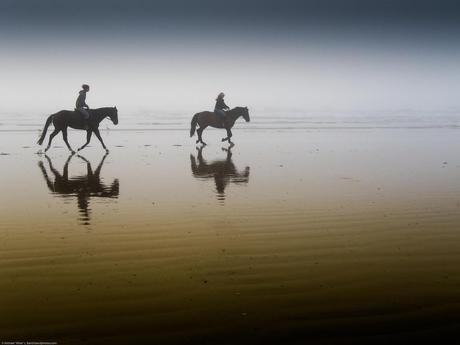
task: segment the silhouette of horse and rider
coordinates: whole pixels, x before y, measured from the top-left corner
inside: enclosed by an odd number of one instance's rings
[[[219,117],[215,112],[205,111],[195,114],[192,119],[191,123],[190,136],[192,137],[196,131],[198,138],[196,141],[197,145],[199,143],[206,145],[206,144],[202,139],[202,134],[205,129],[209,126],[216,128],[222,128],[226,129],[227,133],[227,137],[223,138],[221,142],[227,141],[232,144],[231,138],[233,134],[232,135],[231,129],[239,117],[243,117],[248,123],[250,120],[249,113],[247,107],[237,107],[227,111],[224,122]],[[199,128],[195,129],[198,124]]]
[[[108,154],[106,153],[95,170],[92,169],[91,164],[87,159],[79,155],[76,156],[86,163],[86,175],[69,177],[69,164],[71,160],[75,155],[71,154],[66,161],[64,165],[62,174],[55,169],[50,158],[46,154],[45,157],[48,162],[50,175],[45,167],[43,161],[39,161],[38,165],[42,173],[49,190],[54,194],[66,198],[71,198],[76,197],[80,215],[80,221],[86,225],[90,225],[90,212],[89,203],[91,198],[118,198],[119,194],[119,182],[116,178],[109,186],[103,183],[100,175],[103,164]],[[51,173],[55,178],[50,178]]]
[[[74,150],[70,146],[67,139],[67,131],[68,127],[81,130],[86,130],[87,134],[87,142],[77,150],[79,151],[86,147],[89,143],[93,132],[99,140],[106,151],[108,150],[103,141],[98,128],[100,123],[104,118],[109,117],[116,126],[118,123],[117,107],[104,107],[106,108],[91,109],[86,111],[91,115],[88,120],[82,117],[78,111],[63,110],[49,116],[47,120],[41,136],[37,143],[41,145],[45,139],[47,130],[52,122],[55,128],[50,135],[48,144],[44,151],[47,152],[51,145],[53,139],[61,130],[64,141],[70,151],[74,154]]]
[[[228,185],[232,183],[235,184],[246,184],[249,180],[250,168],[246,167],[242,172],[238,170],[232,160],[231,146],[227,149],[223,148],[222,150],[227,152],[226,158],[222,160],[215,160],[209,163],[203,157],[203,152],[204,145],[196,149],[198,152],[196,159],[194,155],[190,154],[191,170],[194,177],[200,179],[213,179],[215,184],[217,197],[220,200],[225,200],[225,190]]]
[[[90,109],[86,102],[86,93],[89,92],[89,85],[83,84],[76,102],[75,110],[62,110],[48,117],[41,135],[38,141],[38,145],[42,145],[45,139],[48,128],[52,123],[54,126],[54,131],[50,134],[48,144],[44,151],[47,152],[51,145],[53,138],[60,132],[62,132],[63,139],[70,152],[75,153],[68,141],[67,131],[69,127],[74,129],[85,130],[87,134],[85,144],[79,147],[77,151],[84,149],[90,142],[93,132],[101,143],[104,149],[109,152],[99,132],[99,125],[102,120],[108,117],[116,126],[118,123],[118,111],[116,107],[106,107],[94,109]],[[220,93],[217,98],[215,107],[213,112],[209,111],[200,112],[195,114],[191,121],[190,138],[194,135],[196,130],[198,137],[196,143],[200,143],[206,145],[202,138],[203,131],[209,126],[216,128],[224,128],[227,132],[227,137],[223,138],[222,141],[227,141],[232,145],[232,128],[239,117],[243,117],[247,123],[250,121],[249,112],[247,107],[236,107],[231,109],[224,103],[224,94]]]
[[[211,126],[217,128],[224,128],[227,132],[227,137],[223,138],[221,142],[227,141],[231,144],[233,144],[231,140],[232,134],[231,129],[238,118],[242,116],[246,122],[250,122],[249,112],[247,107],[238,107],[231,109],[228,107],[224,101],[224,94],[222,91],[217,97],[214,112],[206,111],[201,112],[194,115],[191,122],[190,137],[193,137],[197,125],[200,127],[196,130],[198,137],[196,143],[206,144],[202,139],[202,133],[206,127]]]
[[[89,109],[89,107],[86,103],[86,94],[89,90],[89,86],[83,83],[82,88],[76,101],[75,111],[63,110],[49,116],[46,121],[45,126],[39,139],[37,144],[42,145],[45,138],[47,130],[51,123],[53,123],[55,130],[50,134],[48,144],[45,150],[46,153],[49,149],[53,139],[58,133],[62,131],[64,141],[70,151],[74,154],[74,150],[70,146],[67,139],[67,131],[68,127],[80,130],[85,130],[87,133],[87,142],[77,150],[80,151],[88,145],[91,139],[92,134],[94,133],[101,143],[104,149],[108,152],[108,151],[100,134],[99,127],[100,122],[107,117],[116,125],[118,124],[118,111],[116,107],[108,107],[93,109]]]

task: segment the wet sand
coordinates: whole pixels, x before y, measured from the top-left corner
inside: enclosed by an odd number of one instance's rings
[[[218,141],[223,133],[212,129],[204,134],[209,145],[199,151],[184,130],[143,131],[139,130],[103,132],[103,137],[111,152],[106,156],[96,139],[80,156],[70,157],[60,137],[46,156],[37,154],[36,131],[4,131],[0,139],[2,178],[0,182],[1,223],[0,228],[0,341],[57,341],[61,344],[106,344],[151,343],[165,344],[380,343],[438,341],[458,333],[460,326],[460,130],[454,128],[368,128],[254,129],[234,130],[235,146],[230,150]],[[73,147],[84,141],[84,135],[73,131],[69,135]]]

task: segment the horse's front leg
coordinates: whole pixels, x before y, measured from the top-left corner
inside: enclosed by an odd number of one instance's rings
[[[90,142],[90,141],[92,134],[92,130],[90,129],[88,130],[87,131],[87,140],[85,144],[79,148],[78,147],[78,151],[79,151],[85,148]]]
[[[222,139],[222,142],[227,141],[231,144],[232,144],[231,140],[232,134],[231,130],[228,128],[226,128],[227,133],[227,137]]]
[[[98,138],[102,145],[104,149],[108,152],[110,151],[106,148],[106,147],[100,134],[99,129],[94,129],[94,132],[97,138]]]
[[[99,176],[103,165],[105,160],[109,153],[107,151],[101,160],[99,164],[94,173],[94,175]]]

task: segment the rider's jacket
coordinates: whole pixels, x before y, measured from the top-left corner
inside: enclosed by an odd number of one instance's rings
[[[224,98],[218,98],[216,101],[215,110],[225,110],[230,108],[225,104],[225,103],[223,99]]]
[[[76,107],[77,109],[82,108],[84,107],[89,108],[85,101],[86,101],[86,92],[85,90],[81,90],[79,93],[79,95],[76,101]]]

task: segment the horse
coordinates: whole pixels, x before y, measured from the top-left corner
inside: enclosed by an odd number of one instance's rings
[[[79,151],[86,147],[89,143],[93,132],[99,140],[106,151],[109,152],[102,139],[98,128],[100,123],[104,118],[109,117],[115,126],[118,124],[118,112],[116,107],[105,107],[101,108],[87,110],[90,115],[89,120],[85,120],[80,112],[76,111],[63,110],[49,116],[46,121],[44,129],[38,142],[39,145],[42,145],[48,128],[52,121],[55,128],[53,132],[50,135],[48,144],[45,150],[47,152],[54,137],[61,131],[62,131],[63,138],[69,150],[73,153],[75,152],[70,146],[67,139],[67,127],[87,131],[87,142],[77,150]]]
[[[231,138],[232,134],[231,129],[238,118],[242,116],[246,122],[250,122],[249,112],[247,107],[236,107],[226,112],[225,120],[224,121],[217,115],[214,112],[206,111],[201,112],[194,115],[191,121],[190,137],[194,137],[195,129],[198,136],[197,144],[201,142],[203,145],[207,145],[202,139],[202,133],[205,128],[209,126],[216,128],[225,128],[227,132],[227,137],[222,139],[222,142],[227,141],[232,144]],[[196,126],[199,125],[199,128],[196,131]]]

